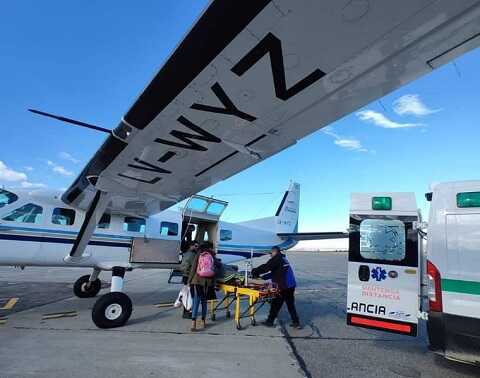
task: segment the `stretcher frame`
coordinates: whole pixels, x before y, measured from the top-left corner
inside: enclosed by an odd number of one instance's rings
[[[255,315],[258,311],[261,308],[274,297],[278,294],[276,291],[269,290],[265,292],[259,289],[225,284],[218,284],[217,289],[223,292],[224,296],[219,302],[215,304],[216,300],[210,301],[210,306],[211,320],[216,321],[216,312],[219,310],[225,310],[227,319],[231,317],[231,307],[234,306],[234,324],[238,330],[242,330],[241,321],[242,318],[249,318],[252,326],[256,325]],[[248,306],[243,312],[241,309],[241,300],[248,297]]]

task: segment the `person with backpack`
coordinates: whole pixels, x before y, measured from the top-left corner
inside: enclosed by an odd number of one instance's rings
[[[207,293],[214,287],[215,271],[215,262],[213,249],[211,243],[206,243],[201,245],[199,250],[193,262],[188,281],[193,289],[192,322],[191,331],[193,332],[197,331],[197,319],[199,306],[201,303],[202,309],[201,317],[203,329],[206,325],[207,305]]]
[[[189,277],[192,267],[193,262],[196,255],[200,244],[196,241],[191,241],[188,246],[188,250],[182,254],[182,259],[180,269],[182,272],[182,283],[189,286],[190,290],[190,294],[193,299],[193,289],[188,283]],[[191,319],[191,310],[189,311],[183,306],[183,313],[181,317]]]
[[[292,269],[285,255],[282,254],[278,246],[274,246],[271,250],[271,258],[264,264],[252,269],[252,276],[257,277],[263,274],[262,278],[266,279],[270,279],[277,284],[280,291],[280,295],[272,300],[269,316],[263,324],[269,327],[273,327],[275,318],[276,318],[285,301],[292,321],[290,326],[294,328],[300,329],[301,327],[298,315],[296,311],[294,293],[295,293],[296,283],[295,277]]]

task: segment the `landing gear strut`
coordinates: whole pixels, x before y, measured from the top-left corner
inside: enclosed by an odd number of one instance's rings
[[[100,328],[111,328],[123,326],[130,318],[132,311],[132,303],[129,297],[122,292],[125,272],[125,268],[121,267],[114,267],[112,271],[112,275],[111,292],[100,297],[96,302],[92,310],[92,319],[96,326]]]
[[[95,297],[101,289],[101,282],[98,276],[101,271],[95,268],[91,275],[85,275],[81,277],[74,283],[73,290],[75,295],[80,298],[84,298]]]

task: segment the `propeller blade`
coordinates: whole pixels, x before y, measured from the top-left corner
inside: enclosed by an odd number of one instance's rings
[[[90,124],[75,120],[61,116],[59,116],[48,113],[33,109],[28,109],[30,112],[47,117],[49,117],[61,121],[83,127],[103,132],[110,134],[111,130]]]

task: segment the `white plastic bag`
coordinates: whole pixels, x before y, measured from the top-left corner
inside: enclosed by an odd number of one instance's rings
[[[190,291],[190,287],[188,285],[184,285],[180,291],[178,295],[177,299],[174,304],[174,307],[178,307],[182,306],[188,311],[190,311],[192,307],[192,299]]]

